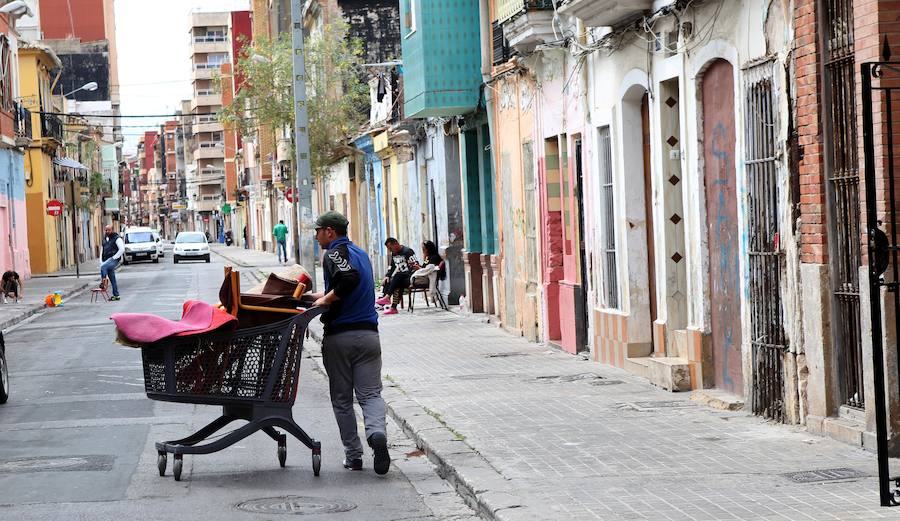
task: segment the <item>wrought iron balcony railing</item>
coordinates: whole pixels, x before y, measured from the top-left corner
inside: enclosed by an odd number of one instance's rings
[[[58,116],[51,114],[41,114],[41,136],[45,138],[49,138],[57,140],[59,143],[63,143],[63,126],[61,120]]]
[[[19,103],[17,101],[14,106],[14,116],[15,134],[16,138],[23,138],[29,140],[33,139],[32,117],[31,112]]]

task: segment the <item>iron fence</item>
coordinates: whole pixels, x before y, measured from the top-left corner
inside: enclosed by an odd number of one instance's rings
[[[834,315],[833,330],[837,361],[837,370],[842,401],[845,406],[864,409],[863,375],[860,316],[859,268],[861,264],[860,235],[859,171],[854,56],[853,9],[849,0],[824,0],[826,43],[825,78],[828,122],[831,136],[828,161],[829,197],[829,215],[831,227],[830,258],[832,271]]]
[[[746,98],[744,102],[745,108],[746,164],[749,186],[748,195],[749,205],[748,220],[749,236],[750,300],[753,383],[751,394],[752,409],[755,414],[781,422],[785,420],[784,379],[783,359],[788,345],[784,330],[781,291],[781,266],[778,189],[778,163],[776,155],[776,111],[773,88],[772,61],[751,67],[744,72]]]
[[[869,308],[871,320],[872,348],[872,379],[876,425],[880,501],[882,506],[900,506],[900,477],[891,477],[889,467],[887,414],[885,380],[884,329],[883,320],[894,320],[886,329],[896,331],[900,324],[900,266],[898,256],[900,250],[898,208],[895,170],[894,139],[894,103],[900,103],[900,62],[890,62],[890,51],[885,41],[883,61],[861,64],[862,115],[865,168],[866,229],[868,241]],[[882,298],[892,301],[893,306],[882,310]],[[881,137],[881,145],[876,156],[875,138],[878,133]],[[881,117],[877,127],[874,122],[874,110],[878,110]],[[876,170],[876,161],[883,158],[882,171]],[[895,344],[889,348],[896,350]]]
[[[45,138],[50,138],[55,139],[61,143],[63,142],[63,126],[60,118],[53,114],[41,113],[41,136]]]

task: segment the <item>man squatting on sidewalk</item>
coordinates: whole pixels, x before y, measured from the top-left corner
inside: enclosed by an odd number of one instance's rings
[[[346,237],[349,222],[344,215],[333,211],[322,214],[316,221],[316,239],[324,250],[323,264],[325,293],[314,294],[316,306],[331,306],[321,317],[324,327],[324,336],[322,346],[323,362],[328,376],[332,406],[345,450],[344,468],[361,471],[363,448],[357,433],[357,423],[353,405],[354,390],[363,413],[367,440],[374,453],[374,469],[377,474],[387,474],[390,464],[390,457],[387,446],[385,421],[386,407],[381,395],[381,371],[382,365],[377,313],[374,306],[374,285],[373,270],[367,254]]]

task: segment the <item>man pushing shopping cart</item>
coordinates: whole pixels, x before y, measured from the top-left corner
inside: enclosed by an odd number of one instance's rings
[[[332,404],[345,451],[344,467],[351,470],[363,470],[363,448],[357,431],[357,423],[353,406],[353,392],[363,411],[366,438],[374,454],[373,466],[377,474],[387,474],[390,465],[385,426],[386,405],[381,396],[381,353],[377,314],[374,303],[375,290],[372,266],[366,253],[351,242],[347,236],[349,222],[344,215],[333,211],[322,214],[316,221],[316,239],[324,250],[323,264],[325,291],[311,296],[316,297],[315,306],[328,306],[328,311],[323,314],[324,334],[322,345],[323,362],[328,376]]]

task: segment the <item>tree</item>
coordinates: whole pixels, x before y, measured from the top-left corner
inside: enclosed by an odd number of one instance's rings
[[[305,56],[307,72],[307,104],[309,116],[310,159],[313,177],[321,178],[327,175],[327,168],[338,157],[342,146],[365,122],[365,105],[368,100],[368,87],[361,81],[362,41],[348,37],[348,25],[337,16],[335,20],[326,23],[305,42]],[[259,128],[284,129],[285,135],[291,135],[294,121],[292,77],[292,48],[290,34],[284,34],[276,39],[259,38],[245,47],[235,66],[235,77],[244,81],[235,95],[233,103],[220,111],[220,119],[225,124],[233,125],[245,135],[250,135]],[[231,79],[219,78],[219,89],[222,81]]]

